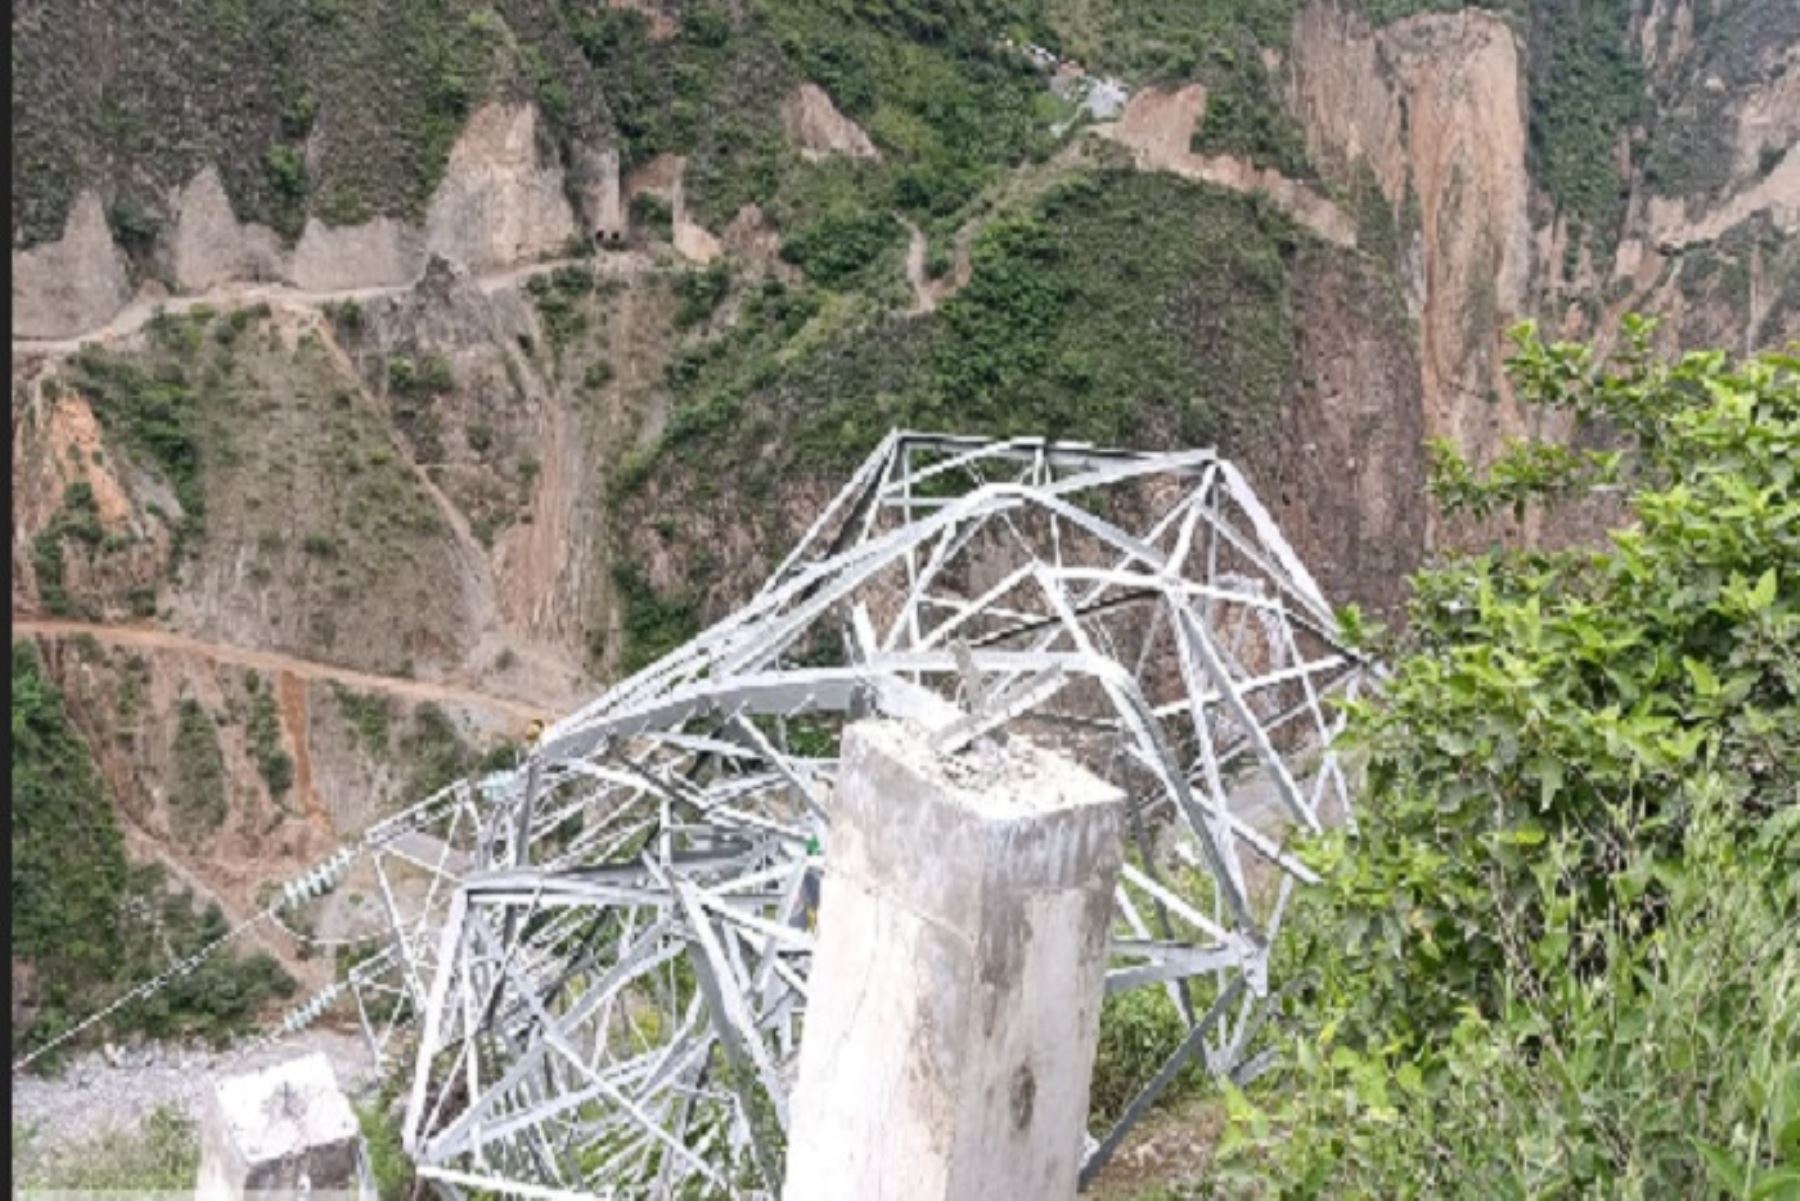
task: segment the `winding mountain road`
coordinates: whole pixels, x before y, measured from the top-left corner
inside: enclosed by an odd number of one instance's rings
[[[333,290],[311,290],[280,282],[229,282],[200,292],[163,296],[140,296],[126,304],[104,324],[72,336],[53,339],[12,337],[14,353],[52,355],[72,354],[86,344],[115,342],[141,331],[159,312],[179,314],[204,306],[223,310],[261,303],[293,305],[315,308],[333,303],[356,302],[407,293],[418,286],[420,280]],[[487,293],[566,266],[587,267],[600,276],[625,278],[653,269],[655,261],[638,250],[618,250],[581,258],[566,257],[523,263],[472,274],[471,279]]]
[[[220,662],[270,673],[287,673],[300,679],[333,681],[361,691],[380,693],[411,701],[447,703],[499,713],[526,721],[548,720],[555,715],[539,705],[450,682],[436,682],[375,674],[280,653],[211,642],[153,627],[47,618],[15,612],[12,617],[12,637],[70,638],[88,636],[103,644],[192,654]]]

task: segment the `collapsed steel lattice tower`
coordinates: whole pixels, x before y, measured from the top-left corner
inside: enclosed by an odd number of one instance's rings
[[[1130,851],[1118,892],[1108,992],[1162,990],[1188,1033],[1113,1125],[1089,1137],[1084,1182],[1189,1058],[1241,1081],[1261,1066],[1255,1040],[1269,1000],[1268,952],[1293,886],[1312,877],[1284,845],[1288,834],[1349,820],[1350,787],[1330,745],[1341,720],[1326,698],[1355,696],[1369,667],[1334,637],[1336,624],[1318,588],[1237,470],[1212,452],[1140,453],[1024,439],[1001,441],[894,433],[881,443],[749,604],[550,729],[517,772],[451,787],[371,830],[366,838],[393,933],[391,946],[350,978],[378,1055],[408,1017],[418,1028],[404,1139],[421,1175],[442,1184],[553,1198],[594,1191],[651,1196],[778,1191],[789,1095],[804,1018],[820,868],[830,849],[830,801],[839,733],[847,720],[875,713],[923,723],[946,750],[1017,734],[1054,747],[1123,787],[1130,798]]]

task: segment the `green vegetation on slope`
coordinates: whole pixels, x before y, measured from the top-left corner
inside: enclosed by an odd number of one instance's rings
[[[548,275],[535,275],[526,282],[526,289],[533,300],[555,352],[559,353],[572,341],[587,330],[589,318],[580,306],[580,301],[594,291],[594,279],[592,273],[573,266],[563,266]]]
[[[573,184],[594,167],[593,152],[616,146],[627,170],[666,152],[688,157],[687,197],[701,220],[715,228],[746,202],[757,201],[786,229],[797,230],[827,215],[843,196],[817,184],[837,167],[806,162],[783,134],[779,105],[797,83],[814,80],[869,131],[883,158],[857,166],[860,183],[840,220],[898,209],[940,219],[966,206],[1001,169],[1052,147],[1051,123],[1069,114],[1018,55],[995,44],[1021,13],[968,3],[931,11],[883,0],[762,0],[752,5],[686,4],[667,14],[669,29],[632,8],[549,0],[384,0],[368,4],[220,0],[169,15],[145,4],[74,13],[34,0],[16,14],[14,201],[24,246],[57,237],[80,186],[96,186],[109,200],[111,225],[142,271],[158,269],[147,252],[174,217],[168,198],[205,166],[216,166],[238,217],[270,225],[291,241],[310,215],[343,226],[383,213],[418,220],[443,173],[451,146],[477,105],[488,99],[535,100]],[[97,47],[112,48],[105,89],[71,88]],[[195,61],[176,104],[170,77]]]
[[[1733,113],[1745,93],[1764,86],[1780,74],[1780,63],[1800,38],[1800,6],[1781,3],[1744,3],[1694,9],[1691,15],[1693,48],[1671,75],[1655,81],[1655,116],[1643,165],[1645,185],[1660,195],[1685,197],[1715,193],[1730,180],[1737,155],[1738,122]],[[1758,157],[1758,172],[1765,174],[1779,161],[1785,146],[1775,137]],[[1672,9],[1660,14],[1659,44],[1666,45],[1676,35],[1678,12]]]
[[[138,2],[86,10],[32,0],[15,10],[13,203],[26,243],[58,237],[75,193],[83,183],[113,194],[113,228],[140,240],[167,220],[167,195],[209,164],[217,168],[238,217],[268,224],[290,239],[299,235],[307,211],[344,225],[381,213],[420,216],[474,102],[508,76],[507,41],[487,5],[463,0],[388,0],[358,5],[335,0],[224,0],[175,8]]]
[[[732,340],[676,371],[677,408],[660,453],[694,461],[741,450],[743,435],[781,433],[779,450],[811,469],[840,470],[867,452],[891,425],[996,434],[1031,432],[1104,442],[1202,441],[1267,421],[1290,376],[1293,354],[1286,257],[1301,236],[1282,214],[1249,198],[1160,176],[1108,171],[1068,181],[1045,195],[1027,214],[995,220],[976,241],[971,283],[929,318],[844,315],[815,338],[806,322],[818,307],[777,288],[748,310]],[[747,428],[731,419],[752,401],[759,412]]]
[[[1302,0],[1042,0],[1035,6],[1040,39],[1052,49],[1081,62],[1090,71],[1121,74],[1135,81],[1189,80],[1219,46],[1258,45],[1284,48]]]
[[[358,693],[334,681],[331,685],[333,696],[339,708],[356,733],[362,748],[372,757],[380,758],[388,752],[392,721],[392,701],[383,695]]]
[[[274,691],[264,681],[260,673],[253,671],[246,674],[245,685],[250,695],[250,711],[247,726],[251,750],[256,759],[259,771],[272,796],[278,799],[285,795],[293,783],[294,761],[282,747],[280,723]]]
[[[70,484],[65,490],[62,502],[55,515],[35,537],[33,543],[33,564],[40,602],[49,613],[61,616],[74,614],[77,607],[64,584],[64,545],[66,539],[73,538],[91,552],[104,546],[105,533],[99,522],[98,510],[90,485],[84,481]]]
[[[204,327],[204,319],[164,317],[151,324],[152,339],[164,353],[154,363],[133,360],[89,345],[73,361],[72,381],[110,432],[130,449],[146,455],[168,483],[182,512],[176,536],[183,541],[203,534],[206,514],[201,474],[205,459],[228,453],[226,428],[205,416],[208,406],[221,399],[218,375],[210,373],[199,387],[194,383],[189,357],[197,347],[189,336]]]
[[[1531,6],[1529,39],[1529,143],[1533,176],[1571,220],[1572,227],[1585,225],[1600,248],[1611,248],[1624,213],[1626,186],[1617,166],[1619,142],[1642,111],[1641,62],[1629,36],[1633,6],[1630,0],[1585,0],[1581,4],[1538,1]]]
[[[224,760],[214,720],[199,702],[190,697],[183,697],[178,708],[178,722],[172,751],[175,787],[170,799],[171,828],[177,836],[190,845],[203,840],[223,823],[228,813]]]
[[[1203,154],[1237,154],[1258,165],[1275,168],[1291,178],[1306,178],[1312,174],[1306,155],[1304,134],[1296,120],[1285,109],[1278,78],[1265,66],[1254,41],[1242,37],[1234,44],[1216,46],[1197,73],[1208,86],[1204,114],[1192,137],[1192,150]]]
[[[515,766],[518,750],[514,743],[501,740],[482,753],[468,744],[449,715],[438,705],[428,702],[415,708],[409,728],[400,736],[398,748],[403,761],[414,765],[413,773],[402,795],[410,801],[426,797],[466,776],[486,774]],[[355,720],[361,737],[368,739],[371,750],[377,730],[385,737],[388,709],[378,698],[364,697],[350,702],[346,710]],[[337,694],[341,705],[357,695],[346,691]]]
[[[109,798],[84,741],[72,725],[32,643],[14,643],[11,679],[11,954],[35,970],[35,1015],[11,1030],[14,1055],[41,1044],[135,984],[154,975],[225,933],[227,926],[216,904],[196,915],[190,894],[168,890],[161,867],[128,865]],[[247,1026],[272,998],[290,996],[295,984],[266,953],[241,959],[227,951],[148,1000],[121,1010],[106,1028],[115,1033],[138,1031],[157,1037],[195,1035],[219,1039]]]
[[[845,113],[861,123],[889,161],[875,207],[898,207],[925,221],[956,212],[1004,167],[1051,146],[1048,124],[1056,111],[1039,78],[1018,57],[995,47],[1010,15],[1009,6],[979,5],[966,0],[932,8],[889,0],[767,0],[766,18],[799,75],[822,86]]]
[[[756,70],[768,52],[734,33],[730,15],[722,6],[700,3],[685,5],[674,38],[656,38],[648,17],[635,9],[557,0],[553,7],[554,17],[593,74],[617,129],[625,166],[638,165],[663,152],[687,152],[695,149],[722,91],[740,86],[734,74]],[[553,111],[562,107],[561,79],[539,80],[538,99]]]
[[[1103,1000],[1089,1098],[1089,1129],[1103,1129],[1116,1122],[1133,1099],[1159,1071],[1190,1031],[1174,1003],[1161,987],[1145,987],[1107,995]],[[1156,1105],[1164,1108],[1206,1088],[1209,1079],[1201,1062],[1189,1061],[1157,1098]]]
[[[692,637],[699,629],[694,603],[686,596],[665,597],[658,594],[638,572],[627,564],[615,568],[614,582],[622,603],[626,647],[621,664],[621,671],[628,675],[647,665]]]
[[[58,989],[78,994],[68,983],[105,977],[114,965],[119,943],[115,928],[126,869],[120,837],[108,799],[86,748],[64,714],[61,697],[44,672],[34,645],[14,642],[11,674],[10,831],[12,854],[10,905],[12,955],[33,961],[47,984],[46,1007],[55,1005]],[[14,1029],[15,1048],[22,1032]]]
[[[1107,171],[1065,180],[1019,212],[993,219],[974,244],[970,284],[930,315],[902,316],[869,299],[767,284],[749,296],[734,328],[681,354],[669,368],[676,405],[658,446],[622,471],[616,508],[625,540],[655,535],[686,574],[662,600],[707,612],[716,564],[714,540],[685,523],[657,523],[658,513],[718,514],[767,548],[792,538],[781,504],[790,489],[809,481],[836,481],[894,426],[1000,435],[1030,433],[1107,443],[1153,446],[1246,441],[1267,430],[1298,376],[1290,261],[1306,237],[1285,216],[1257,199],[1160,175]],[[632,609],[654,615],[655,592],[634,594]]]
[[[1634,523],[1602,550],[1544,554],[1501,550],[1424,573],[1384,698],[1358,707],[1353,730],[1367,756],[1368,788],[1356,835],[1327,838],[1309,854],[1327,880],[1290,919],[1289,977],[1308,980],[1283,1068],[1249,1101],[1234,1096],[1229,1185],[1255,1180],[1272,1195],[1416,1196],[1793,1196],[1800,1177],[1800,777],[1800,359],[1732,363],[1712,352],[1665,364],[1646,353],[1647,330],[1628,322],[1629,349],[1617,364],[1595,371],[1585,348],[1522,339],[1513,372],[1519,396],[1605,422],[1631,437],[1626,458],[1520,445],[1484,476],[1441,449],[1441,495],[1452,507],[1480,512],[1566,491],[1584,478],[1631,480]]]
[[[186,1191],[192,1188],[200,1160],[200,1146],[193,1121],[173,1105],[163,1104],[150,1111],[136,1131],[112,1130],[68,1147],[44,1148],[36,1129],[12,1125],[12,1164],[16,1188],[32,1191],[145,1193],[151,1191]]]
[[[367,1149],[371,1175],[374,1180],[378,1201],[405,1201],[414,1195],[415,1176],[413,1163],[404,1148],[400,1121],[391,1112],[399,1081],[384,1087],[375,1100],[357,1108],[358,1123]]]
[[[359,639],[389,671],[404,663],[403,636],[430,617],[428,610],[352,609],[345,604],[359,590],[405,590],[433,571],[446,552],[444,517],[406,454],[429,463],[443,458],[442,397],[456,384],[446,356],[413,346],[381,362],[388,404],[372,403],[333,352],[310,331],[289,344],[269,323],[266,304],[219,313],[202,306],[152,319],[144,345],[117,350],[85,347],[55,380],[88,400],[103,428],[112,454],[138,471],[116,471],[143,513],[173,532],[176,551],[165,564],[180,585],[239,576],[258,589],[279,583],[306,607],[304,635],[319,652]],[[79,590],[61,581],[61,558],[85,551],[91,561],[124,544],[129,533],[103,534],[95,546],[89,537],[96,528],[74,510],[47,532],[64,553],[53,558],[51,537],[34,548],[46,601],[79,613],[124,608],[141,615],[154,606],[154,590],[134,587],[119,598],[104,592],[118,573],[90,573]],[[394,622],[398,637],[369,638],[362,618]]]

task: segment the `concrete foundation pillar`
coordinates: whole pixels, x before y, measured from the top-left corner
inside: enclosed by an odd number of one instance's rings
[[[622,246],[627,232],[617,149],[579,145],[574,148],[571,166],[571,182],[579,203],[579,217],[589,235],[601,246]]]
[[[1072,1198],[1076,1192],[1120,851],[1123,796],[1118,790],[1067,760],[1018,740],[942,757],[918,726],[870,720],[848,728],[832,807],[823,897],[788,1145],[784,1201],[957,1201]]]
[[[222,1079],[210,1090],[200,1117],[202,1153],[195,1201],[275,1201],[286,1198],[372,1200],[373,1194],[357,1119],[324,1054],[315,1053],[257,1071]]]

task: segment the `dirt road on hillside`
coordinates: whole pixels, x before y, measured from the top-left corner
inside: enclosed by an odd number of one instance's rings
[[[133,299],[103,325],[65,339],[12,338],[14,352],[51,355],[71,354],[91,342],[109,343],[137,333],[160,312],[184,313],[202,305],[225,310],[264,302],[317,308],[326,304],[366,300],[408,293],[420,282],[416,279],[405,283],[320,291],[303,289],[286,283],[228,283],[197,293]],[[640,274],[653,264],[646,256],[637,251],[614,251],[592,258],[560,258],[511,266],[473,275],[474,282],[485,292],[514,285],[530,277],[570,266],[590,268],[602,277],[626,277]]]
[[[906,231],[909,239],[905,262],[906,277],[914,295],[913,314],[927,313],[935,310],[936,302],[929,285],[926,270],[928,247],[927,237],[917,225],[903,217],[897,218]]]
[[[555,716],[539,705],[447,682],[433,682],[373,674],[278,653],[209,642],[173,632],[147,627],[44,618],[13,613],[12,636],[63,638],[87,636],[106,644],[186,653],[274,674],[286,673],[305,680],[324,679],[363,691],[381,693],[408,700],[447,703],[502,713],[528,721]]]

